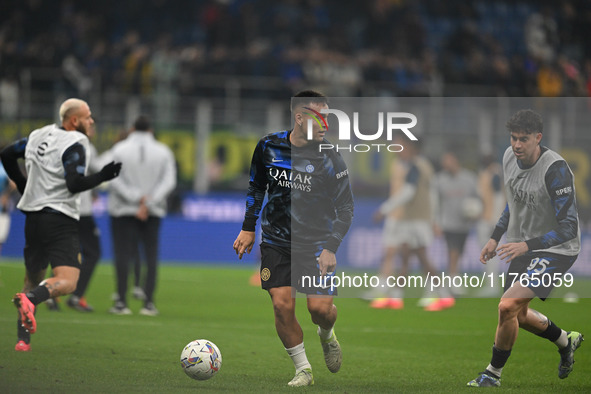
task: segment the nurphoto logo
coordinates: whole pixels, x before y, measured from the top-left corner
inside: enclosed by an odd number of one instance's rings
[[[359,125],[360,119],[359,112],[353,112],[353,127],[351,127],[351,121],[349,115],[343,111],[333,108],[316,111],[308,107],[305,107],[312,119],[308,119],[307,126],[307,139],[313,140],[313,123],[315,122],[322,128],[328,131],[328,123],[324,115],[332,114],[336,116],[338,127],[338,138],[339,142],[351,141],[352,133],[358,139],[362,141],[375,141],[381,138],[385,131],[387,141],[391,141],[396,132],[402,132],[410,141],[416,141],[419,139],[409,130],[417,124],[417,118],[414,114],[406,112],[378,112],[378,129],[373,133],[367,134],[361,131]],[[319,144],[319,151],[330,149],[336,149],[337,151],[364,152],[386,150],[389,152],[399,152],[403,150],[403,146],[399,144],[371,143],[347,144],[325,144]]]

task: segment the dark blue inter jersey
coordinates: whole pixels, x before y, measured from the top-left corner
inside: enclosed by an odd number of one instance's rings
[[[254,231],[257,219],[261,216],[261,223],[263,240],[271,244],[283,246],[324,248],[335,252],[349,228],[353,217],[353,200],[347,168],[341,156],[333,150],[319,152],[317,143],[298,148],[289,142],[290,130],[268,134],[257,143],[251,163],[249,188],[247,195],[245,218],[242,229],[248,231]],[[262,208],[266,192],[269,196],[266,205]]]

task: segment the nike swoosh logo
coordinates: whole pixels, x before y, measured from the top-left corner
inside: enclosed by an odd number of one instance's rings
[[[274,163],[277,162],[281,162],[284,160],[280,159],[272,158],[272,162]]]
[[[516,179],[520,179],[525,177],[528,175],[526,174],[520,174],[516,176]]]

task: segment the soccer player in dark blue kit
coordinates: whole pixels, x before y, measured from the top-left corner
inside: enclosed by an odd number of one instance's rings
[[[326,364],[330,372],[337,373],[342,363],[342,352],[333,329],[337,316],[337,310],[333,302],[333,288],[307,283],[302,277],[324,278],[334,273],[337,263],[335,254],[352,221],[354,204],[346,165],[340,155],[332,149],[320,151],[320,143],[328,143],[324,138],[327,128],[327,123],[312,121],[312,138],[308,139],[308,120],[314,119],[314,114],[328,107],[328,99],[316,91],[303,91],[292,97],[291,110],[294,123],[293,129],[269,134],[262,138],[256,146],[252,159],[245,217],[242,230],[232,246],[240,258],[251,251],[255,241],[255,225],[260,214],[262,231],[261,258],[261,287],[269,292],[273,306],[277,333],[295,366],[295,376],[287,385],[292,386],[308,386],[314,384],[311,366],[307,359],[303,341],[303,333],[295,314],[295,291],[307,294],[307,306],[313,323],[317,325]],[[262,208],[266,193],[268,197],[267,204]]]
[[[489,387],[500,386],[501,372],[510,355],[520,327],[552,342],[558,347],[560,358],[557,377],[564,379],[573,371],[574,353],[584,340],[580,332],[563,330],[541,313],[528,307],[531,301],[536,296],[545,301],[555,284],[561,283],[565,274],[575,261],[580,251],[581,245],[573,174],[567,163],[559,154],[541,145],[543,125],[541,116],[532,110],[522,110],[515,113],[506,124],[511,136],[511,146],[505,151],[503,159],[503,174],[507,204],[490,239],[481,251],[480,262],[485,263],[496,255],[510,262],[505,283],[505,290],[498,307],[498,323],[490,363],[477,378],[467,383],[472,387]],[[506,231],[506,244],[498,245],[500,238]]]

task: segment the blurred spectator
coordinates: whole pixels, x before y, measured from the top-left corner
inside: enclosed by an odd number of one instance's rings
[[[176,96],[224,96],[226,92],[223,86],[212,86],[212,75],[223,78],[272,77],[279,81],[273,88],[276,95],[311,85],[322,87],[330,94],[451,95],[475,91],[481,95],[537,95],[537,71],[547,62],[554,64],[560,55],[559,67],[565,79],[562,91],[552,90],[547,95],[585,95],[581,79],[572,76],[574,70],[591,58],[591,45],[586,38],[591,22],[591,5],[580,1],[544,2],[542,7],[530,0],[514,4],[499,0],[475,3],[452,0],[443,3],[432,0],[404,1],[377,0],[344,3],[336,0],[291,0],[276,2],[265,0],[211,0],[178,4],[154,0],[143,2],[139,8],[132,2],[76,2],[62,0],[52,5],[38,1],[4,3],[0,9],[0,81],[10,75],[17,78],[16,86],[64,94],[73,91],[83,97],[93,92],[122,92],[142,96],[153,95],[163,113],[156,114],[156,120],[166,123],[175,118]],[[255,84],[255,88],[245,87],[241,92],[246,98],[268,93],[270,84]],[[40,28],[45,20],[55,21],[50,28]]]
[[[482,48],[482,41],[481,34],[479,34],[478,27],[476,23],[472,21],[468,21],[456,27],[458,28],[447,38],[447,48],[452,55],[465,57]]]
[[[2,119],[9,120],[16,118],[18,116],[19,96],[19,88],[17,79],[11,76],[7,76],[7,77],[0,79],[0,116]]]
[[[129,55],[127,55],[124,61],[124,91],[136,95],[146,95],[152,92],[152,85],[151,81],[152,75],[152,65],[150,59],[150,50],[148,46],[143,44],[139,44],[134,47]]]
[[[171,125],[175,116],[175,110],[178,100],[177,78],[179,67],[179,58],[174,48],[170,34],[166,33],[161,35],[156,43],[155,50],[151,58],[151,69],[153,80],[155,108],[156,110],[156,118],[160,125]]]
[[[69,55],[64,58],[61,66],[65,79],[72,87],[71,91],[69,95],[80,97],[88,97],[89,94],[92,88],[92,79],[87,75],[86,68],[73,55]]]
[[[543,97],[558,97],[562,95],[563,91],[563,78],[558,68],[551,64],[543,64],[539,69],[537,75],[537,80],[538,94]]]
[[[197,80],[199,76],[204,68],[205,60],[205,49],[203,45],[197,44],[182,48],[178,54],[179,58],[178,83],[179,94],[183,97],[198,95],[199,91],[198,92]]]
[[[551,62],[555,60],[556,52],[559,42],[557,23],[554,19],[552,9],[548,6],[544,6],[542,10],[531,15],[527,20],[525,27],[525,39],[529,55],[543,62]]]
[[[563,95],[568,97],[573,96],[579,96],[585,93],[584,81],[576,63],[572,61],[564,55],[560,55],[558,58],[558,67],[562,75],[563,75],[564,83]]]

